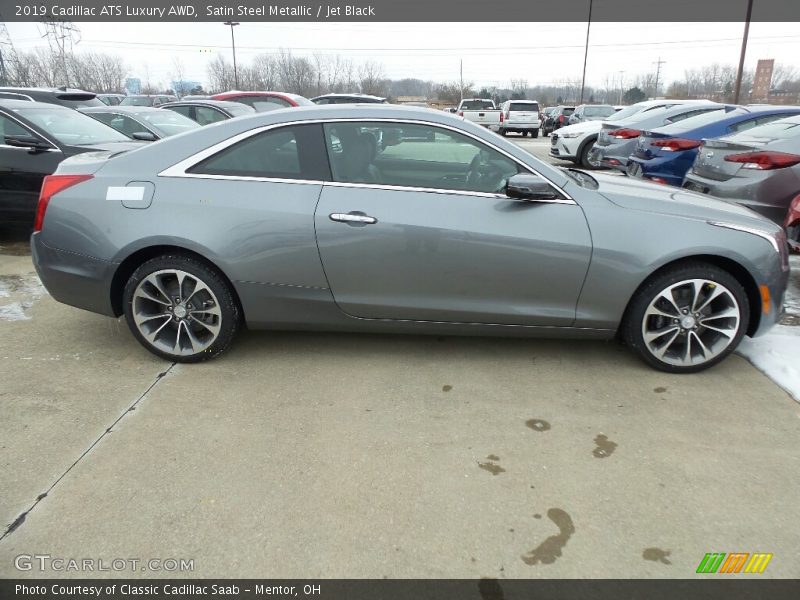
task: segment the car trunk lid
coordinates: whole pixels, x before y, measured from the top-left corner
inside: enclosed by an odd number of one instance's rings
[[[706,140],[700,149],[690,172],[701,177],[717,181],[726,181],[736,176],[742,167],[743,163],[725,161],[726,156],[743,152],[751,151],[761,148],[764,144],[757,142],[737,143],[719,139],[714,140]]]

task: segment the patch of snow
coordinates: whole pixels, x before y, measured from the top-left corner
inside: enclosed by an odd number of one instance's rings
[[[792,396],[796,401],[800,402],[800,346],[800,327],[792,326],[776,325],[769,333],[753,339],[745,338],[736,351],[746,358],[756,367]]]
[[[25,275],[12,275],[0,276],[0,298],[10,298],[14,301],[0,305],[0,320],[13,321],[28,320],[32,318],[25,313],[30,308],[42,297],[48,293],[35,273]]]
[[[26,315],[24,306],[19,302],[13,302],[7,305],[0,306],[0,320],[13,321],[29,320],[31,318]]]

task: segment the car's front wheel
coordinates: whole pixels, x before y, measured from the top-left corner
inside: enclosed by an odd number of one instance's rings
[[[749,303],[747,295],[741,284],[728,272],[713,265],[693,261],[658,273],[642,286],[628,308],[621,331],[626,342],[646,362],[657,369],[674,373],[689,373],[701,371],[718,363],[735,350],[748,328],[749,316]]]
[[[126,283],[123,293],[124,314],[129,327],[139,342],[151,352],[169,361],[191,363],[210,359],[223,352],[230,346],[240,324],[240,311],[229,284],[215,269],[192,257],[181,255],[166,255],[149,260],[137,268]]]

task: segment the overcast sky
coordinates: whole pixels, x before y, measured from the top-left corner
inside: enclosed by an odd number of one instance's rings
[[[459,60],[463,59],[464,79],[478,85],[508,86],[511,79],[526,79],[530,85],[547,84],[581,77],[587,23],[303,23],[245,22],[235,28],[239,64],[246,63],[256,54],[286,48],[299,55],[318,53],[341,54],[357,63],[372,59],[383,64],[387,78],[413,77],[443,81],[459,79]],[[637,74],[655,70],[655,60],[663,59],[662,81],[670,82],[683,76],[683,70],[715,62],[734,65],[738,63],[743,23],[592,23],[586,84],[601,86],[608,75],[628,81]],[[121,55],[130,69],[130,75],[144,78],[147,68],[151,82],[168,85],[173,71],[172,56],[178,56],[184,65],[185,78],[207,82],[206,65],[217,53],[230,59],[230,28],[218,23],[77,23],[82,36],[75,50],[98,51]],[[752,23],[746,65],[753,69],[758,58],[774,58],[778,62],[800,67],[800,32],[796,23]],[[44,44],[41,27],[34,23],[7,23],[9,32],[17,48],[28,49]]]

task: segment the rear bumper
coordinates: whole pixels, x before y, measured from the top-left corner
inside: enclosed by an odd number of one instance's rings
[[[800,182],[791,170],[787,169],[781,173],[774,171],[766,171],[762,173],[757,173],[755,177],[734,177],[726,181],[718,181],[689,172],[684,179],[683,186],[693,191],[707,194],[713,196],[734,201],[745,206],[778,224],[782,225],[791,202],[800,190]]]
[[[655,180],[659,183],[663,183],[674,186],[680,187],[683,181],[685,170],[681,173],[676,174],[676,169],[680,171],[679,165],[676,165],[675,157],[657,157],[649,160],[631,156],[628,165],[628,174],[643,179]],[[635,175],[631,172],[630,165],[635,164],[640,166]]]
[[[541,128],[541,124],[539,121],[529,122],[519,122],[507,121],[503,123],[502,127],[508,131],[530,131],[537,130]]]
[[[105,261],[52,248],[45,244],[37,232],[31,235],[32,260],[38,275],[46,289],[55,300],[85,310],[109,316],[115,316],[111,301],[111,283],[116,265]]]

